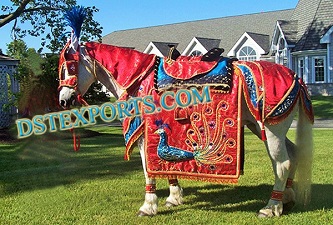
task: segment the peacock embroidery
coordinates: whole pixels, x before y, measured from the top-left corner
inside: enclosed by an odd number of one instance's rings
[[[190,120],[191,125],[186,134],[187,138],[185,139],[185,143],[188,148],[187,150],[178,148],[173,146],[170,146],[168,142],[168,137],[165,128],[170,129],[169,125],[165,124],[161,121],[155,121],[155,124],[159,127],[154,133],[159,135],[159,142],[157,148],[157,153],[158,157],[164,160],[173,162],[190,160],[194,159],[198,165],[206,164],[207,165],[214,165],[220,163],[230,164],[233,160],[233,158],[227,151],[228,149],[236,147],[236,142],[234,138],[229,137],[228,128],[235,126],[235,121],[231,118],[224,118],[222,112],[228,110],[228,103],[225,101],[220,101],[214,112],[214,110],[208,103],[200,107],[193,107],[192,112],[190,115]]]
[[[186,151],[179,148],[173,147],[174,146],[169,146],[168,143],[167,135],[164,129],[165,128],[159,128],[155,133],[159,135],[160,137],[159,143],[157,149],[158,147],[157,153],[160,158],[167,161],[178,161],[189,160],[194,158],[194,154],[191,152]]]

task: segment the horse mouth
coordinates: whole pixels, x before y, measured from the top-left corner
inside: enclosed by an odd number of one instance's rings
[[[70,99],[66,100],[62,99],[59,101],[59,105],[64,109],[65,109],[65,110],[70,108],[70,106],[75,106],[77,101],[76,100],[74,96],[73,95]]]
[[[66,100],[61,100],[60,99],[59,104],[63,109],[68,109],[68,105]]]

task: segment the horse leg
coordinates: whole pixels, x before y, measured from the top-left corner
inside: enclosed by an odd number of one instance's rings
[[[266,207],[265,207],[259,211],[259,217],[267,217],[280,216],[283,211],[283,198],[286,187],[287,181],[289,177],[291,169],[292,169],[291,162],[287,149],[286,141],[287,143],[286,135],[289,128],[292,122],[293,116],[294,118],[294,113],[291,113],[285,120],[276,125],[272,125],[266,124],[265,128],[267,140],[265,143],[268,153],[272,162],[273,169],[275,177],[275,182],[271,196],[271,197]]]
[[[282,198],[283,208],[283,213],[288,213],[294,206],[296,202],[295,192],[294,191],[293,186],[293,182],[295,175],[297,166],[296,157],[296,145],[287,138],[286,141],[287,152],[291,162],[290,167],[289,175],[286,184],[285,190],[283,194],[283,200]]]
[[[169,207],[177,206],[183,204],[183,190],[179,184],[177,178],[170,178],[168,179],[169,185],[170,194],[166,200],[166,206]]]
[[[138,213],[136,214],[139,216],[153,216],[157,214],[158,204],[158,198],[156,194],[156,180],[152,178],[149,178],[147,173],[146,166],[145,156],[144,145],[144,139],[145,138],[141,137],[138,140],[138,144],[140,151],[145,178],[146,182],[145,193],[145,199],[144,203],[140,208]]]

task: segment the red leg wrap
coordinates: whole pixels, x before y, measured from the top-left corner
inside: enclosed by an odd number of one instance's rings
[[[278,201],[282,201],[283,196],[283,192],[281,191],[275,191],[273,190],[271,194],[271,199],[274,200]]]
[[[155,193],[156,191],[156,184],[146,184],[145,189],[147,194],[148,193]]]
[[[292,188],[293,183],[293,179],[288,178],[286,184],[286,188]]]

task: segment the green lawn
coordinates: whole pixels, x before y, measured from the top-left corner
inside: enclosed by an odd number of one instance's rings
[[[313,105],[315,117],[318,119],[329,119],[327,118],[333,119],[333,96],[312,96],[311,98]]]
[[[315,158],[314,162],[312,202],[305,210],[297,205],[292,213],[279,218],[267,219],[257,219],[256,214],[257,210],[264,206],[270,195],[273,181],[273,175],[268,156],[261,141],[257,139],[246,130],[246,155],[245,174],[240,177],[239,184],[235,185],[226,185],[184,180],[180,181],[184,188],[185,204],[173,209],[168,209],[163,205],[168,193],[167,180],[158,180],[158,195],[160,199],[159,215],[151,218],[137,218],[136,213],[144,200],[144,178],[141,167],[141,161],[136,148],[130,161],[123,161],[124,143],[120,128],[97,126],[90,130],[97,131],[102,135],[93,136],[94,132],[82,130],[81,148],[80,152],[74,152],[71,145],[72,141],[68,132],[58,132],[51,135],[34,136],[21,140],[9,143],[0,143],[0,224],[133,224],[311,224],[330,224],[333,217],[333,184],[331,151],[333,144],[332,135],[333,130],[319,129],[314,129],[315,147]],[[289,135],[293,140],[294,130],[290,130]],[[86,134],[93,137],[84,137]]]

